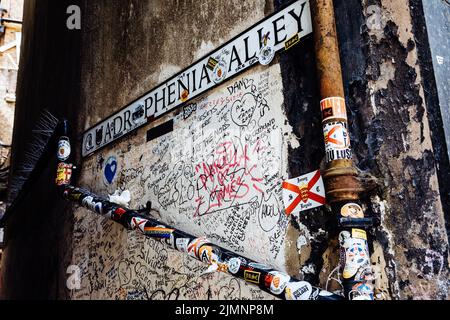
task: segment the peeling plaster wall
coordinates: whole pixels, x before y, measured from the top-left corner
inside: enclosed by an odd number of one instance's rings
[[[448,297],[448,242],[420,70],[421,66],[415,42],[410,6],[407,0],[393,1],[335,1],[343,71],[355,157],[368,192],[364,199],[367,211],[378,223],[372,230],[371,258],[376,272],[378,297],[385,299],[444,299]],[[84,39],[86,48],[83,69],[83,106],[86,116],[79,131],[85,129],[188,65],[193,61],[274,10],[269,2],[211,5],[206,2],[178,2],[170,10],[156,1],[149,7],[143,2],[128,1],[121,6],[91,4]],[[179,122],[184,113],[176,112],[138,131],[127,140],[114,144],[85,161],[80,182],[100,193],[112,192],[116,187],[129,188],[132,192],[132,206],[142,205],[150,199],[154,209],[153,214],[162,220],[198,235],[208,234],[219,244],[282,269],[294,276],[324,287],[331,272],[338,263],[337,228],[328,207],[314,209],[275,226],[281,236],[274,242],[257,231],[258,207],[249,217],[248,225],[240,228],[254,237],[235,244],[226,235],[227,217],[237,216],[242,220],[247,219],[235,211],[201,217],[189,216],[188,212],[195,211],[196,205],[165,206],[151,188],[158,179],[151,178],[148,161],[165,158],[148,154],[158,152],[164,144],[172,147],[186,124],[174,128],[174,133],[145,143],[145,130],[175,116],[175,123]],[[269,297],[241,281],[217,274],[200,276],[202,266],[152,240],[142,239],[79,209],[76,213],[73,263],[83,265],[84,279],[81,291],[71,293],[73,298],[220,298],[224,289],[230,298]],[[276,125],[284,128],[291,138],[283,140],[281,151],[277,153],[282,166],[278,178],[293,177],[312,171],[322,165],[324,155],[312,39],[305,39],[303,43],[280,55],[269,70],[275,88],[269,106],[279,112],[280,122]],[[117,181],[108,187],[101,180],[102,163],[111,155],[118,156],[120,169]],[[196,100],[202,107],[188,120],[201,125],[208,108],[206,102],[225,94],[232,81]],[[254,68],[242,76],[258,81],[263,68]],[[198,160],[175,149],[171,154],[192,164]],[[270,249],[277,243],[282,254],[273,255]],[[285,1],[275,1],[274,8],[283,5]],[[200,26],[206,24],[216,26],[206,30]],[[193,21],[190,12],[200,12]],[[175,163],[168,161],[169,169]]]
[[[360,17],[360,32],[351,41],[342,19],[338,25],[341,29],[340,38],[347,98],[351,112],[351,130],[358,167],[367,174],[365,182],[372,191],[368,196],[367,203],[371,212],[381,222],[373,234],[377,240],[373,246],[381,246],[384,254],[377,259],[387,266],[380,276],[385,281],[387,276],[389,285],[383,289],[389,298],[440,299],[448,298],[449,281],[448,238],[445,226],[445,216],[442,204],[446,198],[441,196],[427,110],[425,102],[421,68],[427,61],[419,61],[413,22],[412,7],[408,1],[368,1],[356,7],[362,15],[339,0],[337,9]],[[349,66],[355,63],[355,59],[351,59],[350,47],[355,48],[359,69]]]
[[[323,167],[324,153],[313,43],[309,38],[275,58],[269,67],[255,67],[195,100],[196,108],[177,110],[112,144],[82,161],[79,157],[79,139],[72,147],[81,166],[78,184],[104,196],[118,188],[128,188],[132,194],[131,207],[139,207],[151,200],[153,216],[195,234],[212,236],[218,244],[265,262],[318,286],[325,287],[329,274],[338,264],[337,228],[335,219],[327,206],[310,210],[297,217],[285,218],[279,210],[274,210],[275,216],[261,216],[263,205],[281,208],[279,182]],[[334,0],[352,144],[364,184],[368,191],[363,200],[367,212],[378,224],[370,231],[372,259],[377,276],[378,297],[386,299],[448,299],[448,235],[445,227],[443,178],[438,179],[436,153],[438,140],[426,82],[423,77],[426,61],[418,50],[420,39],[417,28],[415,0]],[[78,138],[84,130],[114,112],[281,6],[287,1],[173,1],[171,5],[164,1],[83,1],[81,43],[77,34],[58,27],[65,24],[65,9],[69,3],[50,4],[42,0],[40,7],[33,0],[27,3],[25,14],[36,27],[28,29],[22,54],[27,57],[18,94],[16,125],[22,129],[31,126],[41,108],[49,103],[54,114],[69,116]],[[269,299],[273,297],[246,283],[221,273],[204,274],[205,265],[156,241],[125,230],[119,225],[83,209],[55,199],[57,195],[47,191],[53,177],[55,163],[50,163],[33,192],[11,220],[6,231],[7,247],[0,282],[1,296],[9,297],[96,299]],[[238,144],[247,143],[255,149],[254,137],[264,138],[272,127],[279,135],[276,143],[267,149],[259,148],[252,164],[256,165],[255,178],[266,169],[274,177],[260,182],[271,197],[263,198],[256,189],[249,193],[250,204],[245,207],[195,216],[196,203],[180,194],[189,195],[189,180],[198,174],[194,168],[220,143],[217,129]],[[266,101],[250,116],[259,125],[269,124],[262,130],[250,123],[237,127],[230,109],[224,109],[220,98],[239,99],[253,91],[244,84],[251,80]],[[174,117],[174,132],[147,142],[146,131]],[[81,269],[81,289],[67,290],[67,268],[72,264]],[[111,155],[117,157],[116,174],[111,185],[104,182],[103,172]],[[195,143],[194,136],[207,147],[192,155],[186,146]],[[181,206],[164,197],[168,194],[174,195],[179,189]],[[15,133],[16,147],[24,143],[24,130]],[[40,278],[26,272],[31,267],[42,271]],[[198,124],[213,132],[212,137],[199,131]],[[38,18],[47,16],[50,28]],[[64,71],[67,65],[77,66],[76,70]],[[64,39],[62,43],[53,41],[54,37]],[[38,209],[41,215],[30,215]]]

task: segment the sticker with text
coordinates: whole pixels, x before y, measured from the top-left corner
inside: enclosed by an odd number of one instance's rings
[[[350,148],[350,140],[349,136],[346,122],[340,121],[327,122],[329,123],[324,124],[323,128],[327,163],[336,160],[340,160],[345,159],[350,160],[352,157],[352,151]]]
[[[319,170],[301,176],[284,181],[282,185],[283,189],[283,200],[285,207],[285,211],[287,215],[293,214],[297,214],[302,211],[310,209],[324,205],[326,203],[324,183]]]
[[[331,97],[324,99],[320,102],[322,113],[323,120],[336,119],[343,119],[347,120],[346,108],[345,103],[345,99],[340,97]]]

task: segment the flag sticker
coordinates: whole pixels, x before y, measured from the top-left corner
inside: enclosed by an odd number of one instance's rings
[[[326,203],[325,194],[325,190],[322,178],[319,170],[301,176],[284,181],[282,185],[283,191],[283,200],[285,207],[286,215],[294,214],[294,215],[306,210],[321,206]]]

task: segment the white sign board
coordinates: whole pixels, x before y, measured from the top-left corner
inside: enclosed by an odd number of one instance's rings
[[[257,63],[268,64],[272,61],[275,53],[283,49],[287,49],[299,42],[300,38],[312,33],[312,27],[309,1],[300,0],[271,15],[187,68],[128,105],[116,113],[86,131],[83,135],[82,156],[87,156],[117,139],[185,103]]]

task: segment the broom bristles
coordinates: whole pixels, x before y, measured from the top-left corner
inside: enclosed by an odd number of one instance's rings
[[[52,115],[48,110],[44,109],[41,114],[32,130],[31,129],[32,135],[31,139],[25,146],[25,152],[21,155],[21,160],[12,174],[9,186],[8,187],[8,202],[12,203],[18,198],[25,184],[36,167],[37,164],[45,152],[49,142],[54,133],[59,122],[57,118]]]

